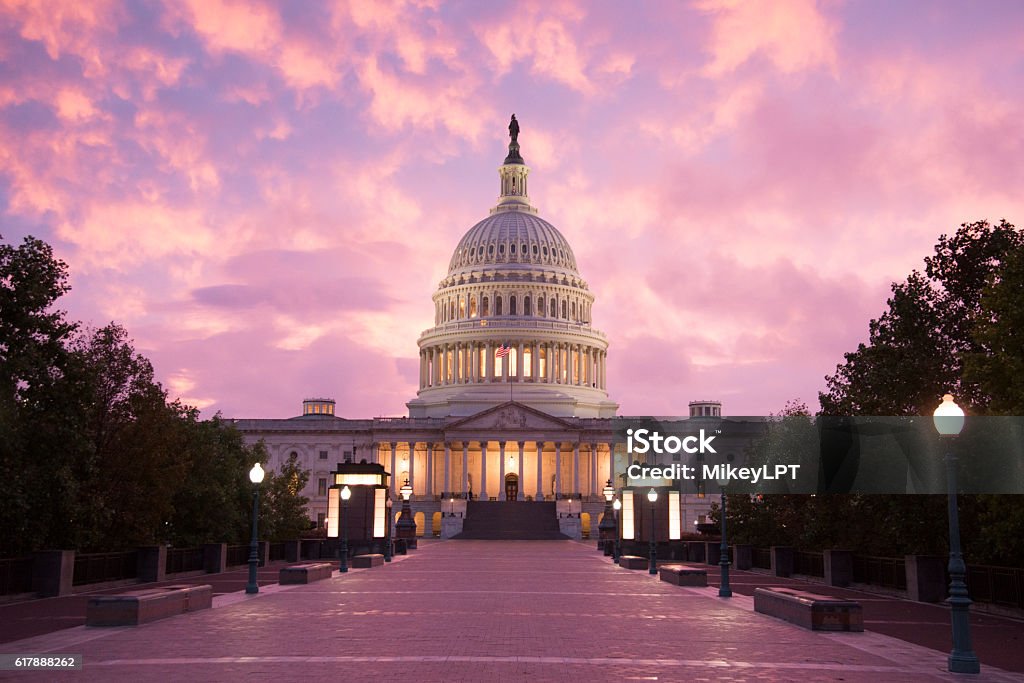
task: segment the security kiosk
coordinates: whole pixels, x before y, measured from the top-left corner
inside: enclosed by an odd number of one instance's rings
[[[328,492],[327,537],[338,541],[343,538],[347,540],[348,554],[385,553],[389,522],[387,509],[390,474],[385,471],[383,465],[364,463],[338,463],[336,471],[331,472],[332,482]],[[341,493],[346,486],[349,491],[349,499],[343,503]]]

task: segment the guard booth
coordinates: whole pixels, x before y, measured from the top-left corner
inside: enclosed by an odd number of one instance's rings
[[[669,486],[638,486],[624,487],[621,491],[622,507],[619,513],[619,531],[622,554],[648,557],[652,535],[656,546],[657,558],[662,559],[682,559],[681,553],[683,549],[680,510],[680,492]],[[652,504],[649,494],[653,489],[656,493],[656,499]]]
[[[389,475],[381,464],[359,463],[338,463],[337,470],[331,473],[332,483],[328,491],[327,536],[339,544],[342,537],[346,538],[350,556],[371,553],[385,554],[385,547],[390,542],[389,515]],[[352,494],[347,502],[342,500],[341,491],[346,485]],[[332,554],[336,554],[338,547],[336,543]]]

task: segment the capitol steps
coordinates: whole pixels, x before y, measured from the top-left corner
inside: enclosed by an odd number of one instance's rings
[[[563,540],[568,538],[559,531],[555,502],[497,501],[468,501],[462,533],[452,537],[458,539],[493,540]]]

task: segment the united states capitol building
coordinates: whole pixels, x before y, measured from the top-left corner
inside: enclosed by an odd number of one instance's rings
[[[520,152],[518,123],[513,116],[507,157],[499,168],[500,195],[488,216],[469,229],[455,247],[446,274],[433,294],[434,326],[419,335],[419,384],[416,396],[407,402],[408,417],[352,419],[337,415],[332,398],[303,400],[301,415],[285,419],[240,419],[233,421],[249,444],[263,439],[270,455],[268,468],[276,470],[292,456],[311,474],[306,494],[311,518],[322,526],[325,521],[331,471],[341,462],[378,462],[391,474],[392,497],[407,479],[413,489],[412,507],[420,534],[439,533],[442,517],[465,511],[467,500],[556,501],[559,516],[578,519],[567,533],[595,537],[604,502],[602,490],[609,479],[619,488],[630,460],[621,437],[622,420],[607,384],[608,337],[590,324],[595,297],[584,278],[572,248],[560,231],[539,216],[529,198],[530,170]],[[704,519],[713,499],[698,486],[674,496],[683,530]],[[715,401],[691,401],[687,416],[701,422],[721,417],[721,404]]]

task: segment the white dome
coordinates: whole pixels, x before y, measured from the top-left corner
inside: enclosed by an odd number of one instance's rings
[[[459,242],[450,261],[449,276],[464,268],[476,269],[491,264],[506,267],[521,264],[528,266],[550,266],[568,269],[574,273],[578,273],[575,257],[567,240],[553,225],[533,214],[519,211],[502,211],[485,218],[470,229]]]

